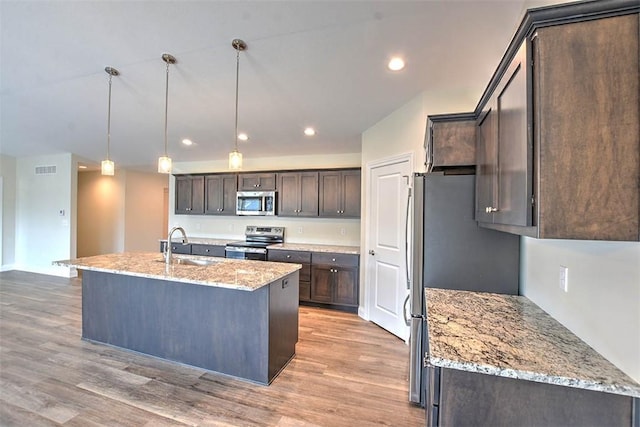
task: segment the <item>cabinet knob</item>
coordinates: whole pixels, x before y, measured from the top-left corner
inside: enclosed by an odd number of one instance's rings
[[[287,260],[288,259],[292,257],[289,255],[286,256]]]
[[[337,260],[334,258],[332,258],[332,262],[335,262]]]
[[[374,250],[370,250],[367,252],[371,255],[375,255],[375,251]]]
[[[211,251],[208,249],[207,249],[204,251],[208,253]]]

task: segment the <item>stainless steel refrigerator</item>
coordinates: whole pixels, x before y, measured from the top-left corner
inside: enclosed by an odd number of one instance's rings
[[[424,355],[428,351],[427,328],[424,295],[424,287],[493,292],[507,294],[518,294],[519,284],[519,236],[478,227],[474,219],[475,175],[445,175],[441,173],[415,174],[413,186],[413,270],[410,285],[410,332],[411,356],[409,400],[414,403],[424,405],[425,399],[426,370],[423,366]]]

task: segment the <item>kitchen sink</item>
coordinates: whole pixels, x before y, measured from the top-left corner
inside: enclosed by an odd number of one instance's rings
[[[173,264],[183,265],[204,266],[214,265],[221,262],[221,260],[214,259],[188,258],[173,258],[172,263]],[[165,262],[165,260],[157,260],[157,262]]]

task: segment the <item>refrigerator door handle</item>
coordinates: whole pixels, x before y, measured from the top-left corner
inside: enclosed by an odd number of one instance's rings
[[[406,283],[407,289],[411,290],[412,279],[409,270],[409,237],[410,229],[409,231],[410,223],[410,209],[412,194],[412,188],[408,186],[408,192],[406,208],[405,223],[405,261]]]
[[[408,293],[403,304],[403,313],[404,319],[406,326],[410,326],[411,324],[410,313],[408,316],[408,313],[407,306],[410,300],[412,294]]]

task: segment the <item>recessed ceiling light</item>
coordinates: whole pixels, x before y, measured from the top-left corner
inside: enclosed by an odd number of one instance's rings
[[[247,141],[249,138],[247,134],[245,133],[239,133],[238,135],[238,139],[242,141]]]
[[[83,165],[79,165],[78,168],[81,169],[87,169],[87,166]]]
[[[403,69],[405,65],[405,63],[403,59],[399,57],[393,57],[389,62],[388,64],[388,68],[393,71],[398,71]]]
[[[194,143],[189,139],[183,139],[182,142],[185,146],[190,146]]]
[[[316,132],[315,133],[315,129],[311,127],[308,127],[304,129],[304,134],[308,136],[314,136]]]

